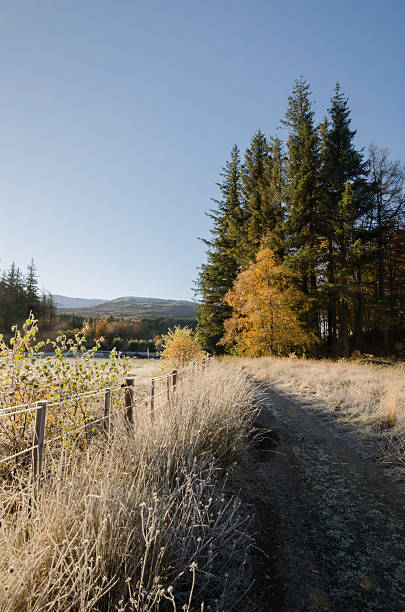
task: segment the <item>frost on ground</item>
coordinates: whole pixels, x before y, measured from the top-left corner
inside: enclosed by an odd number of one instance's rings
[[[263,516],[256,542],[264,548],[262,576],[257,580],[256,589],[257,610],[298,611],[363,611],[374,610],[396,612],[405,609],[405,535],[404,506],[399,483],[393,482],[383,474],[384,469],[340,436],[336,436],[334,427],[312,412],[307,411],[294,400],[266,386],[260,424],[273,430],[273,436],[278,442],[264,462],[256,457],[247,487],[248,495]],[[266,586],[264,578],[270,575],[273,579]]]

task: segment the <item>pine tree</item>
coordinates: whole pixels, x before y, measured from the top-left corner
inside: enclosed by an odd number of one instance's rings
[[[32,258],[30,263],[27,267],[27,272],[25,282],[25,303],[28,315],[31,311],[35,316],[39,316],[42,314],[41,303],[39,296],[38,281],[35,264]]]
[[[5,275],[5,284],[6,290],[5,301],[3,304],[3,313],[4,327],[7,332],[10,329],[12,325],[26,317],[24,298],[24,288],[22,275],[20,270],[13,261],[8,271]]]
[[[245,161],[242,171],[242,182],[243,206],[245,213],[244,239],[242,245],[242,253],[241,260],[245,266],[253,260],[264,238],[269,247],[282,259],[284,251],[283,219],[284,215],[283,203],[284,189],[284,159],[282,149],[282,144],[279,138],[267,140],[260,130],[255,133],[245,154]]]
[[[245,237],[243,245],[243,262],[247,264],[254,259],[256,253],[259,248],[261,240],[265,231],[267,219],[266,217],[267,207],[265,201],[267,193],[267,177],[269,161],[269,148],[266,137],[259,129],[251,139],[250,147],[245,151],[245,160],[242,173],[242,181],[243,205],[246,217],[245,226]]]
[[[350,182],[353,196],[357,204],[357,208],[354,214],[356,220],[360,220],[366,209],[368,201],[364,177],[366,172],[366,167],[361,153],[356,150],[353,141],[357,131],[350,129],[350,110],[348,106],[348,100],[341,91],[337,82],[329,113],[329,127],[326,121],[321,125],[321,174],[320,189],[322,194],[321,203],[321,218],[322,230],[326,237],[327,243],[327,259],[328,329],[328,343],[332,350],[336,349],[337,329],[337,310],[340,287],[336,277],[339,272],[336,268],[337,262],[336,236],[340,231],[338,209],[348,182]],[[357,323],[358,333],[361,333],[362,324],[361,319],[361,271],[358,269],[358,286]]]
[[[339,288],[338,308],[339,312],[339,328],[344,357],[349,357],[351,352],[349,333],[355,326],[352,314],[355,310],[355,302],[357,294],[356,273],[363,251],[363,247],[356,224],[357,206],[351,185],[348,181],[341,199],[338,204],[336,220],[336,244],[337,248],[336,261],[336,282]]]
[[[288,130],[285,154],[280,139],[267,139],[261,131],[255,133],[247,150],[241,173],[238,159],[237,181],[233,180],[228,163],[220,186],[222,197],[212,215],[214,225],[208,247],[208,261],[201,269],[197,285],[202,299],[199,316],[199,326],[205,346],[215,347],[224,330],[224,317],[238,309],[238,296],[224,304],[224,296],[238,272],[250,269],[261,249],[271,249],[275,263],[292,273],[285,278],[289,289],[298,288],[307,299],[289,305],[305,331],[327,338],[328,352],[334,354],[342,351],[347,357],[353,348],[372,351],[392,347],[402,339],[405,322],[405,294],[403,289],[405,276],[404,231],[405,202],[404,187],[405,171],[399,163],[390,161],[387,150],[372,146],[367,163],[353,141],[357,132],[352,129],[348,101],[337,84],[327,115],[319,126],[315,125],[308,83],[302,78],[295,82],[283,124]],[[259,321],[266,304],[264,299],[251,316]],[[263,324],[259,335],[252,322],[252,336],[266,338]],[[233,330],[241,330],[244,324],[240,317]],[[227,332],[232,332],[232,316],[228,316]],[[230,193],[237,194],[232,201]]]
[[[217,343],[223,335],[223,328],[224,320],[230,316],[230,307],[223,302],[223,298],[231,287],[240,269],[241,237],[244,219],[241,204],[241,178],[240,155],[237,145],[232,148],[230,160],[226,164],[221,175],[223,180],[218,185],[221,195],[221,200],[214,200],[217,206],[209,215],[213,221],[213,227],[211,231],[211,240],[203,240],[207,247],[207,262],[202,265],[196,283],[196,293],[200,298],[200,304],[197,308],[197,316],[198,320],[197,331],[199,340],[204,347],[213,351],[218,351]]]
[[[262,213],[263,235],[262,240],[272,251],[277,259],[281,262],[284,260],[286,247],[285,242],[285,212],[284,207],[285,185],[285,160],[282,149],[282,144],[280,138],[273,138],[270,142],[268,161],[265,168],[265,190]]]
[[[309,84],[301,77],[296,82],[289,100],[285,121],[281,122],[288,128],[288,157],[286,165],[286,226],[288,255],[287,260],[296,278],[300,288],[310,299],[311,306],[306,315],[307,322],[313,331],[317,331],[318,327],[316,307],[317,293],[317,269],[319,249],[319,191],[318,187],[319,177],[319,142],[318,131],[314,124],[314,115],[310,98]]]

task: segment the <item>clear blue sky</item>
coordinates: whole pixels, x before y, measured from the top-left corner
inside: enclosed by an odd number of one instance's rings
[[[215,196],[218,174],[235,141],[243,150],[256,128],[270,135],[279,127],[294,80],[301,74],[310,82],[319,120],[328,106],[337,79],[350,99],[358,146],[367,146],[371,140],[389,147],[394,157],[405,161],[405,1],[399,0],[374,1],[370,0],[262,0],[79,0],[2,0],[0,7],[0,198],[1,214],[0,265],[7,266],[13,259],[23,268],[32,256],[37,264],[42,286],[53,292],[73,296],[111,298],[126,295],[190,299],[196,268],[204,260],[204,248],[196,236],[207,236],[210,224],[204,213]]]

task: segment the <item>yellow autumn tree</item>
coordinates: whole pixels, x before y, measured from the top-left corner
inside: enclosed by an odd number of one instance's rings
[[[225,334],[221,341],[223,345],[233,346],[238,353],[254,356],[259,356],[271,354],[286,355],[292,351],[309,348],[315,340],[314,336],[305,330],[296,313],[298,308],[302,308],[305,302],[303,294],[294,287],[289,271],[283,266],[276,263],[273,252],[268,248],[262,247],[257,254],[256,260],[238,275],[233,287],[225,296],[224,302],[232,307],[232,317],[225,321]]]

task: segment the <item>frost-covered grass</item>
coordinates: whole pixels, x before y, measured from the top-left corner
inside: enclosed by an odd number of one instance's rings
[[[251,540],[247,532],[250,521],[247,509],[228,490],[226,475],[243,456],[255,410],[255,385],[236,365],[213,362],[204,369],[180,380],[168,405],[164,393],[156,398],[154,418],[147,403],[136,405],[134,428],[127,426],[119,410],[113,416],[110,440],[101,433],[93,437],[89,444],[47,447],[44,476],[39,495],[33,500],[27,487],[27,466],[22,466],[0,484],[0,611],[132,610],[143,611],[172,610],[232,610],[249,585],[248,557]]]
[[[354,361],[337,361],[266,357],[254,359],[239,359],[235,361],[257,377],[269,382],[277,389],[303,397],[315,399],[312,407],[333,413],[339,422],[352,425],[376,441],[385,457],[386,461],[392,461],[405,469],[405,363],[389,366],[365,364]]]

